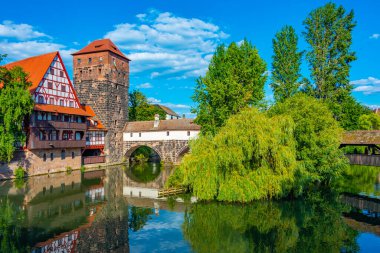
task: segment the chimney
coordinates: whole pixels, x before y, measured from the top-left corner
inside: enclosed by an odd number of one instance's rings
[[[159,114],[155,114],[154,123],[154,128],[157,128],[159,125]]]

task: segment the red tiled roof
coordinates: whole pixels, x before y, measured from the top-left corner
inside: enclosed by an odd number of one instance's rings
[[[97,123],[97,125],[95,126],[93,125],[89,126],[89,129],[100,130],[106,130],[105,126],[102,123],[97,117],[91,106],[85,105],[81,107],[89,114],[90,118],[90,120],[96,121]]]
[[[32,85],[29,89],[32,94],[38,86],[54,59],[58,53],[59,52],[51,52],[53,53],[49,53],[41,55],[28,58],[18,61],[7,64],[3,67],[10,69],[16,66],[22,67],[24,71],[29,75],[28,79],[32,84]]]
[[[195,120],[191,119],[175,119],[171,120],[160,120],[158,127],[154,128],[154,121],[145,121],[129,122],[125,125],[124,130],[124,132],[138,132],[159,131],[176,130],[180,131],[187,130],[196,130],[194,131],[200,130],[201,127],[193,122]]]
[[[87,116],[91,116],[90,114],[81,108],[64,107],[62,106],[46,104],[35,104],[34,106],[34,110],[48,112],[52,112],[66,114],[74,115]]]
[[[118,48],[110,39],[102,39],[100,40],[96,40],[92,42],[88,45],[79,51],[72,54],[73,55],[78,55],[91,53],[98,52],[110,51],[128,60],[129,60]]]

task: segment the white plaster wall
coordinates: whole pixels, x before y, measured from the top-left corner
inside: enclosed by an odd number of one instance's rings
[[[143,132],[133,132],[131,138],[131,133],[129,132],[124,132],[123,135],[123,140],[126,141],[152,141],[173,140],[186,140],[193,139],[197,137],[200,131],[196,131],[192,130],[193,131],[189,131],[190,132],[190,136],[188,136],[188,131],[161,131]],[[167,132],[169,132],[169,136],[167,136]]]

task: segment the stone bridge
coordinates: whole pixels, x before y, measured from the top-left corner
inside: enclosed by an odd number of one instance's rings
[[[154,150],[159,156],[161,161],[168,163],[179,164],[184,154],[189,151],[188,141],[184,140],[164,140],[160,141],[125,141],[123,146],[126,159],[130,158],[132,154],[137,148],[145,146],[150,148]]]
[[[155,121],[140,121],[127,123],[124,129],[123,138],[123,150],[125,158],[129,160],[134,151],[138,148],[144,146],[151,148],[158,154],[161,160],[166,163],[179,164],[184,154],[189,152],[189,141],[197,137],[201,127],[193,123],[193,119],[184,119],[162,120],[156,118]]]

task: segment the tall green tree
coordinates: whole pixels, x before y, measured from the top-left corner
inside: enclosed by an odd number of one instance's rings
[[[356,60],[355,52],[351,51],[352,39],[352,32],[356,24],[353,11],[346,13],[344,6],[337,6],[333,3],[328,3],[324,6],[316,9],[311,12],[304,22],[306,31],[303,33],[310,48],[306,55],[310,68],[312,78],[314,82],[315,97],[325,100],[333,101],[340,96],[341,91],[350,92],[353,86],[349,83],[349,74],[352,61]]]
[[[343,6],[338,6],[333,3],[329,3],[312,11],[303,23],[304,23],[306,31],[303,33],[310,48],[306,55],[309,65],[311,73],[312,81],[305,89],[311,95],[326,102],[333,113],[336,120],[340,122],[341,126],[348,130],[358,129],[358,119],[365,109],[364,107],[355,101],[351,94],[352,86],[349,81],[351,63],[357,59],[355,53],[351,48],[352,42],[352,32],[356,24],[353,11],[347,13]]]
[[[16,144],[25,142],[26,138],[24,130],[24,122],[33,110],[33,101],[30,93],[28,89],[32,84],[28,81],[28,75],[19,67],[15,67],[9,70],[3,67],[0,67],[0,161],[6,161],[8,162],[12,159]],[[3,57],[5,56],[0,56],[0,61]]]
[[[298,90],[300,85],[299,80],[301,78],[300,69],[302,57],[302,52],[298,52],[298,37],[293,27],[289,26],[284,26],[280,31],[276,33],[275,37],[272,42],[273,44],[273,49],[274,53],[272,57],[272,78],[271,86],[273,90],[275,100],[280,102],[284,100],[289,97],[293,96]]]
[[[129,94],[129,121],[145,121],[154,120],[154,116],[155,114],[159,114],[161,119],[165,119],[166,114],[163,110],[149,103],[147,98],[146,97],[141,91],[135,90],[130,93]]]
[[[267,77],[265,74],[266,68],[266,64],[263,59],[259,56],[258,51],[249,41],[245,40],[239,45],[233,42],[227,48],[223,45],[218,46],[215,53],[212,58],[207,72],[205,76],[198,79],[193,99],[198,105],[192,111],[197,114],[196,123],[202,126],[202,134],[208,133],[215,135],[220,127],[222,127],[230,116],[236,114],[242,109],[249,106],[260,106],[264,97],[264,87]]]
[[[364,114],[360,116],[359,121],[359,128],[363,130],[380,130],[380,116],[374,113],[369,113],[371,114]]]

